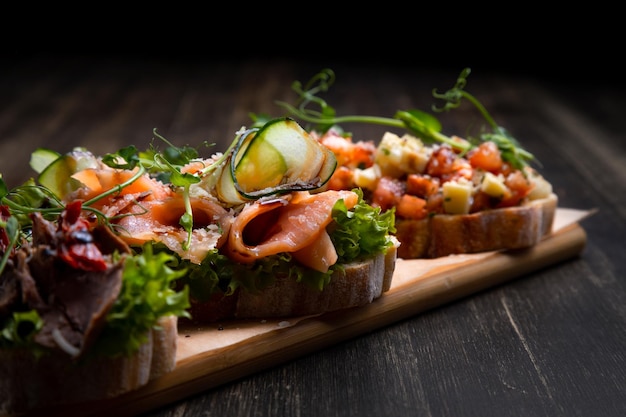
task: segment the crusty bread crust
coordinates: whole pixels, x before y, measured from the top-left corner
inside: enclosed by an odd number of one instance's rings
[[[0,414],[5,413],[10,415],[57,406],[110,398],[141,387],[151,380],[174,369],[176,360],[177,334],[177,316],[168,316],[159,320],[160,330],[152,330],[146,343],[132,357],[103,358],[79,364],[75,364],[67,355],[57,352],[37,358],[28,350],[6,349],[0,350]]]
[[[249,293],[241,290],[232,295],[217,297],[207,302],[193,302],[190,311],[194,322],[211,322],[228,319],[257,319],[321,314],[327,312],[364,305],[372,302],[390,289],[398,248],[394,246],[387,251],[364,261],[346,264],[343,269],[336,271],[332,276],[330,283],[321,291],[288,278],[278,277],[272,285],[255,294]]]
[[[394,260],[394,267],[396,252],[395,248],[386,253],[378,255],[365,261],[351,263],[346,265],[332,275],[330,283],[321,291],[315,289],[297,282],[293,279],[281,278],[276,279],[273,285],[265,289],[259,294],[240,292],[235,313],[236,318],[282,317],[318,314],[368,304],[383,294],[393,273],[390,258]]]
[[[551,232],[557,206],[558,197],[553,193],[546,197],[531,201],[516,207],[489,210],[463,215],[437,215],[421,220],[396,219],[396,236],[401,243],[397,256],[404,259],[433,258],[454,254],[471,253],[505,249],[519,249],[533,246]]]
[[[178,342],[178,316],[169,316],[163,318],[158,321],[159,329],[153,329],[151,336],[152,340],[152,353],[149,380],[157,378],[173,370],[176,365],[176,357]]]

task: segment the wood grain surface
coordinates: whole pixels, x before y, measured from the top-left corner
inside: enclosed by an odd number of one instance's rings
[[[566,62],[543,75],[539,65],[532,71],[491,68],[484,60],[473,65],[467,88],[481,100],[497,122],[515,135],[541,162],[540,171],[552,182],[561,207],[597,211],[580,223],[587,240],[579,255],[532,270],[520,270],[517,279],[457,294],[446,302],[405,312],[396,321],[364,322],[358,334],[347,332],[331,343],[322,339],[315,348],[281,358],[274,366],[254,362],[244,374],[231,373],[226,382],[200,379],[187,396],[171,395],[149,410],[140,407],[119,410],[148,417],[217,416],[476,416],[626,416],[626,189],[626,86],[619,77],[600,77],[597,70],[588,75]],[[400,58],[382,63],[369,62],[327,61],[321,57],[299,60],[258,58],[250,60],[168,57],[73,54],[60,57],[21,54],[17,59],[4,60],[0,69],[0,173],[10,186],[29,178],[29,155],[38,145],[64,151],[82,145],[101,155],[131,144],[142,148],[149,144],[154,128],[171,141],[199,146],[206,140],[222,150],[241,126],[250,124],[249,112],[281,114],[274,100],[294,100],[290,84],[295,80],[305,81],[321,68],[333,67],[338,79],[327,99],[342,114],[393,115],[397,109],[430,109],[432,88],[448,89],[466,62],[440,68],[409,63]],[[460,134],[478,119],[473,111],[463,108],[441,116],[445,134]],[[378,139],[386,129],[371,126],[346,126],[357,139]]]

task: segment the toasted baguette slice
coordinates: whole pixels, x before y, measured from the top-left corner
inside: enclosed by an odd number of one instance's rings
[[[194,322],[211,322],[227,319],[257,319],[321,314],[327,312],[364,305],[372,302],[390,289],[397,256],[397,245],[387,251],[364,261],[346,264],[343,269],[334,273],[329,284],[321,291],[287,278],[277,277],[274,283],[260,292],[253,294],[240,290],[231,296],[220,296],[203,303],[191,301],[190,313]]]
[[[398,250],[398,257],[406,259],[433,258],[455,254],[473,253],[493,250],[526,248],[534,245],[551,232],[558,201],[556,194],[552,193],[546,197],[528,202],[518,207],[487,210],[465,215],[453,215],[443,214],[420,220],[397,219],[396,224],[396,236],[401,244]]]
[[[130,357],[104,358],[77,364],[65,354],[55,353],[37,358],[28,350],[0,350],[0,415],[13,415],[35,410],[43,410],[51,407],[110,398],[139,388],[154,379],[175,368],[177,340],[177,316],[168,316],[159,320],[160,329],[152,330],[147,341],[136,354]]]

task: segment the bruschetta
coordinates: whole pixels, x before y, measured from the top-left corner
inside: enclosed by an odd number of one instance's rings
[[[504,162],[495,143],[486,141],[464,154],[447,145],[426,146],[416,137],[406,134],[401,137],[388,131],[376,145],[372,142],[352,142],[351,138],[330,130],[318,139],[336,153],[341,164],[329,182],[329,189],[350,189],[360,186],[369,203],[385,211],[394,209],[396,218],[396,236],[401,244],[397,256],[405,259],[432,258],[455,254],[525,248],[535,245],[551,232],[558,201],[550,183],[534,169],[528,166],[519,170]]]
[[[444,93],[433,90],[433,98],[444,101],[444,105],[433,105],[432,110],[438,112],[453,110],[466,101],[472,104],[484,119],[486,124],[464,138],[445,135],[441,124],[434,114],[417,109],[397,111],[392,117],[361,115],[342,115],[320,96],[334,84],[335,73],[325,68],[307,83],[294,82],[291,86],[299,97],[295,105],[282,101],[277,102],[289,116],[306,123],[310,133],[335,154],[338,165],[326,187],[333,190],[362,189],[366,202],[385,211],[393,210],[396,217],[396,236],[400,243],[396,256],[407,259],[430,258],[456,254],[508,249],[519,249],[533,246],[550,233],[558,201],[550,183],[531,165],[534,159],[505,128],[497,124],[479,100],[465,89],[471,70],[465,67],[458,77],[455,85]],[[345,126],[354,123],[383,125],[397,130],[387,132],[381,139],[358,140],[344,130]],[[254,121],[262,122],[267,116],[251,114]]]

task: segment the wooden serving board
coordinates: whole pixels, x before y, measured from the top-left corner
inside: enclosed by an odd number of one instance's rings
[[[553,233],[533,248],[517,251],[496,252],[468,255],[457,255],[431,260],[398,260],[391,289],[369,305],[323,315],[275,320],[263,320],[231,321],[204,327],[180,327],[176,367],[172,372],[151,382],[143,388],[113,399],[74,406],[63,407],[57,415],[106,416],[114,415],[119,417],[136,415],[282,363],[365,333],[551,265],[579,255],[586,244],[586,233],[578,222],[590,212],[567,209],[558,209]]]

